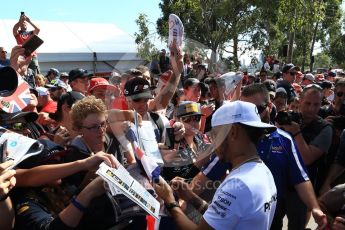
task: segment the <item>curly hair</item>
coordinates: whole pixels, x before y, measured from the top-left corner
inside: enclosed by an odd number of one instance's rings
[[[106,107],[102,100],[98,99],[93,96],[88,96],[76,102],[72,107],[70,114],[72,122],[73,127],[78,130],[82,128],[82,124],[86,117],[91,114],[106,114]]]

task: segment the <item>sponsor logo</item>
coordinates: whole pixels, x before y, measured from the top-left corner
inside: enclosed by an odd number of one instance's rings
[[[216,206],[212,205],[211,206],[217,215],[221,216],[223,219],[226,215],[226,213],[224,212],[220,212],[217,208]]]
[[[283,153],[283,147],[281,146],[272,146],[272,150],[271,148],[272,152],[279,153]]]
[[[228,196],[234,199],[236,199],[236,196],[229,193],[230,192],[225,191],[221,191],[223,194]]]
[[[271,207],[273,203],[276,203],[277,199],[277,194],[274,194],[268,202],[264,203],[264,212],[272,210],[271,209]]]
[[[220,196],[218,196],[218,201],[228,206],[232,205],[231,204],[231,201],[228,200]]]
[[[219,208],[225,211],[228,209],[222,205],[217,201],[214,201],[214,204]]]

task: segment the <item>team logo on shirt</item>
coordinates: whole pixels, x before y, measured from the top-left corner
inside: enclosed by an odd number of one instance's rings
[[[283,147],[281,146],[272,146],[272,150],[271,148],[272,152],[277,153],[283,153]]]
[[[274,194],[268,202],[264,203],[264,212],[270,211],[271,209],[272,204],[277,202],[277,194]]]

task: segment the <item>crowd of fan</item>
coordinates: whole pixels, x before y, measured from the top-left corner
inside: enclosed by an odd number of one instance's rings
[[[214,154],[202,159],[198,157],[214,140],[213,135],[216,111],[225,113],[227,108],[237,101],[249,102],[255,105],[262,122],[274,125],[279,129],[263,135],[251,127],[245,126],[250,132],[247,145],[253,141],[257,153],[272,173],[277,192],[271,202],[277,202],[273,220],[265,228],[282,229],[282,219],[287,215],[289,229],[305,229],[311,214],[317,224],[324,227],[327,221],[330,229],[345,229],[344,205],[345,133],[345,74],[331,71],[321,74],[303,73],[294,64],[285,64],[280,68],[276,66],[274,74],[264,66],[256,75],[250,75],[244,70],[242,80],[230,95],[226,95],[226,83],[219,73],[212,72],[196,57],[186,54],[182,56],[180,47],[170,47],[170,58],[163,49],[149,67],[141,66],[123,73],[114,72],[109,78],[97,77],[80,68],[76,68],[67,73],[60,73],[58,69],[51,68],[45,76],[40,72],[36,54],[26,59],[21,58],[24,51],[19,42],[11,51],[11,58],[7,60],[5,47],[0,47],[0,66],[12,66],[30,86],[31,102],[20,112],[11,114],[1,113],[0,124],[5,128],[40,141],[46,148],[39,157],[28,158],[14,170],[6,170],[12,162],[0,163],[0,229],[107,229],[115,226],[119,229],[146,229],[149,223],[145,212],[123,195],[119,195],[111,202],[100,178],[95,175],[98,165],[103,161],[115,167],[120,163],[128,169],[137,164],[134,152],[125,136],[126,127],[135,120],[137,113],[141,121],[151,121],[148,129],[153,130],[164,162],[160,176],[170,182],[176,195],[181,199],[179,205],[195,224],[207,222],[212,228],[223,229],[243,221],[250,211],[235,207],[232,214],[227,213],[225,198],[220,195],[211,198],[217,187],[233,167]],[[182,228],[190,225],[177,218],[178,214],[173,212],[160,220],[160,228],[169,229]],[[14,28],[14,35],[18,37],[18,31],[25,32],[25,22],[29,22],[36,30],[24,35],[38,34],[39,30],[25,15]],[[167,127],[174,129],[175,144],[171,150],[164,146]],[[171,200],[165,187],[154,186],[157,194],[167,203]],[[233,193],[238,195],[231,202],[235,203],[236,199],[248,205],[253,201],[246,199],[245,193]],[[241,146],[234,143],[224,151],[240,151]],[[28,67],[29,62],[34,69]]]

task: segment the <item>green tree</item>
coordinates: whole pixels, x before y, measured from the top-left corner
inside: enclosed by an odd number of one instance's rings
[[[134,34],[135,38],[135,42],[137,45],[138,56],[143,59],[146,63],[146,64],[152,61],[152,58],[156,56],[158,54],[158,50],[152,42],[152,40],[154,36],[154,34],[150,33],[150,31],[148,25],[150,23],[147,18],[147,15],[143,14],[140,14],[136,20],[135,22],[139,27],[139,32]]]
[[[252,3],[255,1],[245,0],[201,0],[197,1],[193,0],[163,0],[159,5],[163,13],[162,17],[157,20],[157,31],[162,37],[168,35],[168,18],[171,13],[173,13],[179,16],[184,24],[186,37],[192,40],[198,41],[208,47],[212,51],[211,58],[212,62],[216,62],[216,54],[230,53],[230,54],[237,69],[239,66],[238,56],[239,46],[239,42],[250,40],[248,35],[252,33],[251,27],[252,29],[255,24],[255,8]],[[231,46],[231,50],[227,49]]]
[[[316,68],[314,69],[319,68],[328,68],[332,66],[332,62],[331,58],[327,53],[323,52],[316,54],[314,58],[315,60],[314,66]]]

